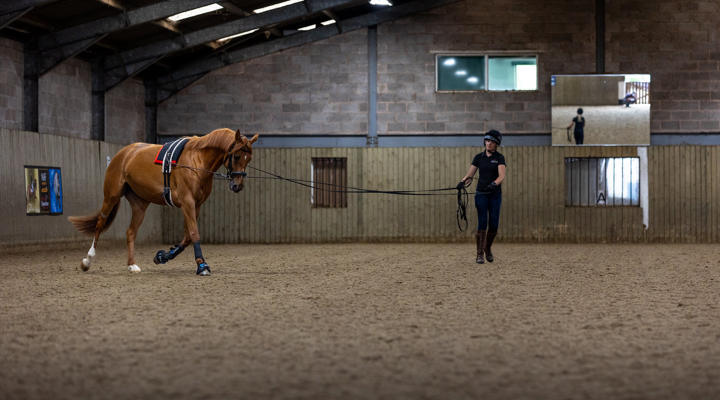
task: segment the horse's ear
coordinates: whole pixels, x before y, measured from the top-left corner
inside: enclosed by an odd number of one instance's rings
[[[242,138],[243,136],[240,131],[239,129],[238,129],[235,134],[235,141],[238,142],[242,142]]]
[[[250,145],[251,144],[257,141],[259,137],[259,134],[255,134],[249,141]]]

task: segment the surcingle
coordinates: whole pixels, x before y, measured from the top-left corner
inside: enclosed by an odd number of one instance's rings
[[[174,203],[172,202],[170,186],[170,177],[174,164],[175,166],[188,140],[187,138],[182,138],[171,142],[164,144],[156,156],[154,163],[162,165],[162,170],[164,183],[163,198],[166,204],[175,207]]]

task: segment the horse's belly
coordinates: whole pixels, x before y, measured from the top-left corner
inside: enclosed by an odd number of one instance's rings
[[[164,204],[163,197],[163,185],[147,185],[147,183],[142,184],[137,182],[133,183],[129,178],[127,184],[131,190],[139,197],[147,201],[158,204]]]

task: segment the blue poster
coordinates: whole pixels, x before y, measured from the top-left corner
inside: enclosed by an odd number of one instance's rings
[[[63,214],[63,204],[62,183],[61,170],[58,168],[50,168],[49,171],[50,209],[50,214]]]

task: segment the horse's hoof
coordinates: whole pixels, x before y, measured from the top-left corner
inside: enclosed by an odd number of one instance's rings
[[[156,254],[153,260],[153,261],[156,265],[159,264],[163,264],[168,263],[169,259],[166,252],[163,250],[159,250]]]
[[[90,267],[90,263],[89,259],[85,258],[83,258],[83,259],[80,266],[81,270],[86,272],[87,271],[88,271]]]
[[[134,265],[129,265],[128,268],[129,272],[137,273],[141,272],[141,270],[138,265],[132,264]]]
[[[207,276],[211,275],[210,266],[209,268],[208,264],[203,262],[204,263],[199,264],[197,268],[196,274],[200,276]]]

